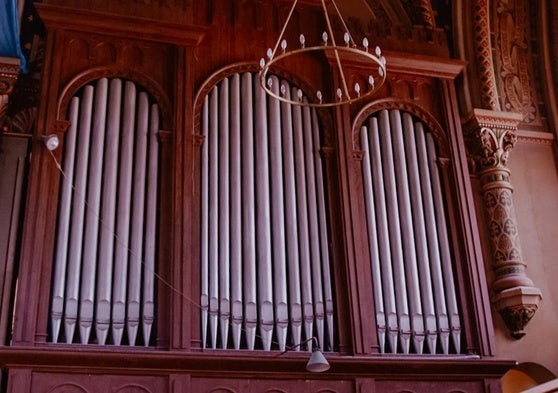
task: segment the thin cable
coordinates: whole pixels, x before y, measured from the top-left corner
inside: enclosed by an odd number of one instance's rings
[[[61,174],[71,185],[72,190],[77,196],[83,199],[86,207],[94,217],[98,219],[102,227],[107,230],[110,230],[98,213],[97,211],[90,206],[86,198],[78,192],[71,179],[68,178],[61,165],[52,151],[47,149],[54,161],[56,166]],[[159,274],[157,272],[153,271],[154,276],[163,284],[201,310],[201,305],[176,288]],[[138,256],[130,247],[124,244],[116,233],[113,230],[111,233],[118,244],[126,248],[131,255],[137,258]],[[145,267],[145,262],[143,258],[140,258],[141,262]]]
[[[111,230],[105,224],[99,214],[89,204],[86,199],[76,189],[72,180],[68,178],[60,163],[52,151],[47,149],[53,159],[56,166],[61,174],[71,185],[71,187],[75,194],[84,200],[84,203],[87,209],[98,219],[101,226],[107,230]],[[201,304],[200,304],[175,287],[158,273],[153,271],[154,276],[163,284],[201,311],[202,309]],[[118,243],[126,248],[131,255],[137,257],[133,250],[123,244],[115,232],[111,231],[113,236]],[[272,343],[279,347],[280,347],[280,343],[272,339]],[[262,341],[262,336],[255,332],[255,336]],[[242,332],[247,333],[246,327],[242,326]],[[229,348],[214,348],[217,350],[226,350]],[[145,267],[145,262],[142,257],[141,262]],[[202,348],[204,350],[211,349],[213,348]],[[307,342],[313,338],[311,338],[306,341]]]

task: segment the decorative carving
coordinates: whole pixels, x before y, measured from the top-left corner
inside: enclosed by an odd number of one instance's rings
[[[523,330],[525,326],[531,319],[537,310],[537,306],[529,305],[531,306],[520,305],[515,306],[502,309],[500,313],[506,324],[508,326],[512,333],[511,333],[514,338],[518,339],[524,336],[525,332]]]
[[[512,0],[500,1],[495,2],[494,34],[495,38],[494,43],[497,55],[496,59],[498,84],[503,110],[510,112],[522,113],[524,123],[541,123],[536,103],[536,93],[533,87],[534,83],[533,71],[530,65],[531,59],[531,50],[529,32],[529,12],[530,2]]]
[[[434,15],[432,7],[431,2],[430,0],[419,0],[418,3],[418,7],[423,20],[424,25],[428,27],[429,28],[433,28],[436,26],[435,23]]]
[[[30,107],[22,110],[18,112],[11,118],[9,128],[11,132],[19,133],[24,134],[31,134],[33,131],[37,117],[37,107]]]
[[[519,339],[525,335],[524,329],[535,313],[538,307],[541,297],[540,291],[536,288],[530,287],[519,287],[503,291],[494,297],[493,300],[495,307],[499,312],[514,338]]]
[[[84,387],[78,384],[74,383],[64,383],[62,384],[57,386],[49,391],[51,393],[88,393],[89,391]]]
[[[1,99],[2,95],[0,92],[0,125],[2,132],[29,134],[33,132],[36,123],[37,109],[40,92],[40,80],[42,68],[44,61],[44,42],[39,36],[35,36],[30,47],[30,58],[28,62],[29,74],[20,74],[14,87],[10,92],[10,98],[8,104],[7,95],[5,100]],[[14,59],[17,63],[19,65],[19,59]],[[5,106],[1,104],[4,101]],[[12,71],[16,72],[14,68]]]
[[[18,58],[4,57],[0,57],[0,96],[5,95],[9,95],[13,90],[15,83],[18,78],[20,61]]]
[[[517,137],[513,131],[504,129],[494,129],[486,127],[481,127],[478,132],[477,136],[481,145],[482,154],[480,158],[481,167],[485,168],[498,167],[505,167],[507,162],[509,152],[515,144]]]
[[[4,57],[0,57],[0,125],[2,128],[2,132],[8,131],[6,123],[6,118],[7,114],[9,97],[13,90],[18,77],[20,60],[18,58]]]
[[[489,0],[476,0],[474,7],[473,17],[475,49],[478,71],[481,84],[481,103],[484,108],[497,111],[501,109],[498,99],[498,94],[492,56],[492,50],[490,38],[490,23]]]
[[[522,116],[514,113],[495,112],[475,109],[467,121],[464,128],[469,140],[469,150],[476,163],[479,171],[488,230],[492,245],[492,267],[495,277],[492,287],[494,294],[492,300],[495,307],[502,316],[513,337],[517,339],[524,335],[523,329],[535,312],[542,296],[540,291],[526,275],[526,264],[522,259],[520,242],[512,196],[513,189],[509,180],[510,172],[506,166],[509,154],[517,139],[515,132]]]

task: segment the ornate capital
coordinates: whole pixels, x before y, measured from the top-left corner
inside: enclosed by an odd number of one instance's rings
[[[5,95],[9,95],[13,90],[14,86],[19,74],[20,68],[20,62],[19,58],[5,57],[0,57],[0,96]]]
[[[506,168],[509,152],[514,146],[517,139],[516,131],[519,123],[522,119],[522,115],[509,112],[499,112],[481,109],[474,109],[464,123],[464,129],[468,142],[470,153],[481,171],[496,168]]]
[[[0,57],[0,125],[4,132],[4,126],[8,103],[9,96],[13,90],[19,74],[20,58],[4,57]]]

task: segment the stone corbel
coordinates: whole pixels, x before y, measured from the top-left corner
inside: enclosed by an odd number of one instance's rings
[[[521,114],[480,109],[474,109],[465,122],[464,127],[469,146],[469,151],[474,160],[481,184],[485,212],[492,248],[492,268],[495,278],[492,284],[492,303],[503,319],[514,338],[519,339],[525,335],[524,329],[536,311],[542,298],[541,292],[526,275],[526,263],[523,261],[512,196],[513,188],[509,180],[511,172],[507,166],[508,156],[517,139],[516,133],[518,125],[522,119]]]
[[[20,68],[20,58],[4,57],[0,56],[0,126],[4,132],[4,122],[6,115],[9,99],[9,97],[13,90],[19,74]]]

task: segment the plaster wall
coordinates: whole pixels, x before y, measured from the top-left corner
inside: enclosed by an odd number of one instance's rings
[[[519,363],[532,362],[537,363],[549,369],[554,375],[558,375],[558,339],[556,335],[558,331],[558,265],[557,261],[558,251],[558,172],[551,141],[527,141],[520,139],[511,152],[508,164],[511,171],[511,182],[514,188],[514,203],[523,255],[523,259],[527,264],[527,275],[542,292],[543,298],[538,310],[526,328],[526,335],[519,340],[511,338],[498,312],[493,312],[498,357],[518,360]]]

